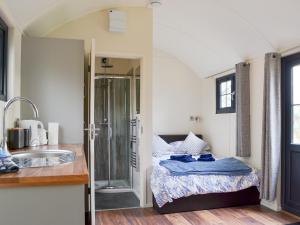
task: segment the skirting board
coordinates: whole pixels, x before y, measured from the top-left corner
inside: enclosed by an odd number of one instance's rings
[[[275,211],[280,211],[282,210],[280,205],[276,202],[276,200],[271,202],[264,199],[261,200],[261,205],[265,206],[266,207]]]
[[[152,202],[150,203],[145,204],[147,205],[142,206],[142,208],[146,208],[153,207],[153,203]]]

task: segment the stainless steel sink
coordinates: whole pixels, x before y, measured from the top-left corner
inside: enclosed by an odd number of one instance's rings
[[[53,166],[61,164],[73,162],[75,159],[75,154],[73,151],[67,150],[62,150],[57,149],[53,150],[35,150],[20,152],[16,153],[12,155],[12,160],[20,167],[18,168],[37,167],[42,167]]]

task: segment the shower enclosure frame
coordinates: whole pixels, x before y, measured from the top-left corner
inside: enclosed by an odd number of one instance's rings
[[[133,187],[133,167],[130,162],[130,159],[129,162],[129,186],[117,186],[111,184],[112,179],[111,178],[111,146],[112,132],[112,128],[111,113],[110,90],[111,86],[109,84],[108,87],[107,94],[108,92],[107,100],[108,98],[107,107],[107,118],[108,134],[109,136],[107,145],[108,163],[108,178],[107,183],[108,184],[103,187],[96,188],[96,192],[98,190],[113,189],[125,190],[134,188]],[[129,102],[130,100],[129,107],[130,111],[129,116],[130,121],[133,119],[136,113],[136,97],[137,99],[136,92],[136,79],[140,79],[140,77],[137,78],[135,75],[119,74],[109,74],[95,73],[95,80],[103,79],[107,79],[110,83],[109,79],[125,79],[129,80],[130,91]],[[131,128],[130,130],[129,145],[130,146],[131,146]],[[132,150],[131,147],[130,147],[129,152],[133,151]],[[130,158],[130,152],[129,154],[129,160]],[[95,179],[95,183],[97,182]],[[132,125],[127,125],[130,126]]]

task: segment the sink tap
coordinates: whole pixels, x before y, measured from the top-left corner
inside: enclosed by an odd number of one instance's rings
[[[11,104],[17,101],[22,101],[30,104],[32,108],[34,113],[34,117],[37,118],[38,118],[38,110],[35,104],[30,100],[26,98],[22,97],[15,97],[8,100],[4,107],[3,116],[3,135],[2,142],[0,148],[0,158],[3,158],[11,156],[11,155],[7,147],[7,140],[6,121],[6,113]]]

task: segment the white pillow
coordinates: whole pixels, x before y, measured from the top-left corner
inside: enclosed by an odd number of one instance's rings
[[[186,153],[180,149],[180,147],[184,141],[174,141],[176,142],[171,142],[170,144],[173,148],[174,153],[175,153],[181,154]]]
[[[170,153],[173,149],[173,147],[162,139],[162,138],[157,135],[153,135],[153,141],[152,139],[153,149],[153,156],[158,157],[163,155],[170,154]]]
[[[189,132],[188,136],[186,138],[183,143],[179,146],[180,151],[183,151],[187,153],[188,154],[197,155],[201,153],[201,152],[208,144],[204,141],[196,136],[193,132]]]

